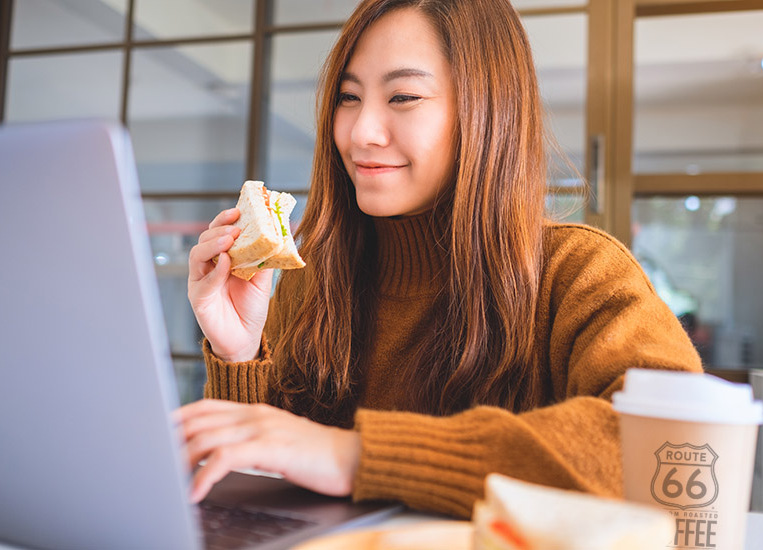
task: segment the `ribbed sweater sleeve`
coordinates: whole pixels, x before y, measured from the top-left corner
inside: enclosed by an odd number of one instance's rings
[[[204,388],[204,397],[209,398],[230,400],[245,403],[259,403],[268,402],[269,390],[269,380],[272,366],[271,353],[264,334],[258,359],[246,362],[230,363],[221,360],[212,351],[209,342],[205,339],[202,344],[202,348],[207,370],[207,381]]]
[[[498,472],[531,482],[611,496],[621,495],[622,489],[618,418],[610,403],[611,395],[621,387],[624,373],[630,367],[701,371],[700,359],[675,316],[659,298],[634,258],[624,247],[599,231],[584,227],[558,226],[549,234],[537,318],[537,339],[543,378],[549,382],[547,405],[518,415],[496,407],[478,407],[450,417],[434,417],[413,413],[361,410],[356,414],[356,427],[362,438],[362,455],[354,486],[354,499],[398,499],[415,508],[469,517],[475,500],[482,497],[484,478],[489,472]]]
[[[605,495],[619,494],[619,489],[606,484],[607,478],[619,482],[619,468],[615,463],[606,464],[596,457],[587,467],[584,460],[571,460],[570,452],[579,452],[579,442],[584,439],[591,447],[585,455],[617,455],[616,420],[605,401],[592,398],[579,398],[558,406],[518,415],[493,407],[478,407],[450,417],[435,417],[413,413],[360,410],[356,416],[356,427],[362,434],[362,460],[355,482],[354,499],[386,499],[401,500],[414,509],[434,511],[460,517],[470,517],[475,500],[482,497],[485,476],[491,472],[498,472],[531,482]],[[560,420],[579,430],[565,429],[549,434]],[[597,478],[606,482],[597,483]]]

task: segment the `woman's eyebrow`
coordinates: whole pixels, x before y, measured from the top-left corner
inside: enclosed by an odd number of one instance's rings
[[[348,72],[345,71],[342,75],[340,81],[341,82],[347,81],[352,82],[356,84],[361,84],[360,80],[357,76],[352,73]]]
[[[391,71],[384,75],[383,80],[385,82],[389,82],[396,79],[401,78],[417,77],[424,78],[433,78],[432,74],[426,71],[420,69],[412,68],[402,68],[395,70]]]
[[[384,75],[382,81],[386,83],[396,79],[403,78],[419,77],[420,78],[433,78],[434,75],[424,70],[413,68],[401,68],[389,72]],[[357,84],[361,84],[360,78],[353,73],[345,71],[342,75],[341,80],[342,82],[347,81],[352,82]]]

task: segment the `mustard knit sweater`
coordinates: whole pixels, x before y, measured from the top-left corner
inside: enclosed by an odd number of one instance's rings
[[[480,406],[446,418],[400,411],[396,398],[399,388],[398,366],[410,357],[443,276],[444,254],[436,248],[428,214],[405,219],[375,219],[379,248],[379,297],[375,333],[354,426],[362,439],[362,454],[354,485],[354,499],[398,499],[413,508],[469,518],[475,500],[482,498],[485,475],[496,471],[530,482],[618,497],[622,491],[618,420],[609,399],[621,387],[624,373],[630,367],[701,371],[701,361],[675,316],[660,299],[632,255],[609,235],[587,226],[550,224],[545,231],[544,258],[537,316],[537,340],[541,354],[543,402],[551,404],[515,415],[504,408]],[[277,376],[269,355],[284,323],[279,302],[299,298],[299,288],[286,288],[279,283],[270,310],[259,360],[233,364],[220,361],[204,342],[208,378],[204,396],[243,402],[267,402],[271,377]]]

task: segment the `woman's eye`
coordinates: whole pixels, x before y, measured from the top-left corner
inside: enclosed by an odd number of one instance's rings
[[[421,97],[412,95],[402,94],[397,94],[390,99],[390,103],[395,103],[400,104],[411,103],[417,101],[421,99]]]
[[[343,92],[339,94],[339,103],[343,105],[351,104],[351,103],[359,101],[359,97],[355,95],[350,93]]]

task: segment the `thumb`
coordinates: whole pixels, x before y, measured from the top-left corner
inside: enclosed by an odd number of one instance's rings
[[[255,273],[249,282],[251,284],[256,287],[259,291],[269,296],[272,288],[274,269],[265,269]]]
[[[230,271],[231,261],[230,256],[224,252],[219,254],[216,264],[214,269],[207,274],[207,283],[211,288],[216,289],[223,285],[230,275]]]

